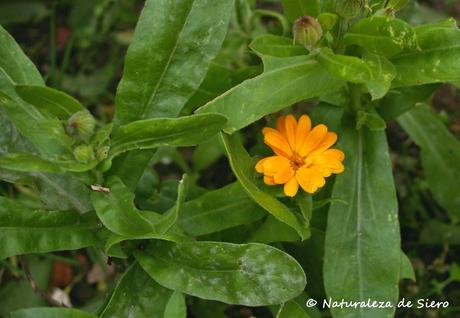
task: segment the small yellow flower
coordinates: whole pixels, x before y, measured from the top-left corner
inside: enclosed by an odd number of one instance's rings
[[[344,171],[343,161],[345,156],[341,150],[329,148],[337,142],[337,134],[333,132],[328,132],[328,128],[324,125],[320,124],[312,128],[310,118],[306,115],[302,115],[297,122],[293,115],[278,117],[276,124],[276,129],[266,127],[263,129],[264,141],[273,151],[276,155],[261,159],[255,166],[256,171],[264,174],[264,182],[268,185],[273,185],[284,184],[284,192],[286,196],[294,197],[298,193],[299,183],[303,190],[309,193],[313,193],[325,185],[325,178],[330,176],[332,173],[337,174]]]

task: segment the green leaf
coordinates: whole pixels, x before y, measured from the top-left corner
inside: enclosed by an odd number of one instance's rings
[[[185,317],[185,311],[183,315],[172,316],[167,313],[170,301],[176,301],[174,292],[161,286],[152,279],[137,263],[133,263],[124,273],[120,279],[115,289],[103,311],[99,316],[101,318],[136,317],[174,318]]]
[[[299,234],[291,227],[282,222],[279,221],[270,214],[266,219],[253,233],[248,240],[248,242],[255,242],[269,244],[276,242],[294,242],[299,241]]]
[[[185,232],[192,236],[198,236],[221,231],[225,229],[244,224],[250,223],[260,219],[266,215],[265,211],[256,204],[246,193],[242,186],[237,182],[216,190],[207,192],[203,195],[193,200],[184,203],[182,209],[182,214],[180,215],[178,223]]]
[[[235,244],[215,242],[194,242],[177,244],[159,241],[151,243],[145,252],[136,252],[135,255],[140,264],[152,278],[165,287],[194,296],[207,299],[220,301],[231,304],[238,304],[250,306],[257,306],[282,303],[296,296],[304,289],[306,282],[305,274],[299,264],[287,254],[270,246],[256,243],[239,245]]]
[[[356,130],[351,122],[345,122],[338,147],[343,150],[346,156],[345,163],[345,172],[337,176],[331,197],[347,201],[348,205],[333,202],[329,209],[326,235],[324,265],[324,280],[327,296],[334,300],[363,301],[370,299],[378,301],[389,301],[394,304],[398,299],[398,285],[400,277],[400,237],[397,211],[398,207],[387,142],[384,131],[372,132],[365,129]],[[339,317],[391,317],[394,313],[394,308],[378,309],[377,308],[332,308],[332,315]]]
[[[281,1],[286,17],[292,22],[296,20],[302,16],[317,16],[320,11],[320,0],[281,0]]]
[[[0,27],[0,66],[12,81],[18,84],[37,85],[44,85],[44,82],[40,74],[34,64],[28,59],[14,39],[1,25]]]
[[[258,204],[266,210],[277,219],[295,229],[301,238],[304,239],[309,236],[308,224],[294,213],[284,204],[272,196],[263,191],[256,185],[254,176],[255,172],[253,161],[242,145],[238,138],[234,135],[228,135],[221,133],[222,138],[232,170],[240,183],[249,196]]]
[[[267,56],[288,57],[302,55],[308,55],[309,52],[302,46],[293,44],[293,39],[269,34],[264,34],[257,37],[250,43],[250,48],[260,56],[269,55]]]
[[[199,86],[205,75],[210,62],[216,55],[224,39],[230,17],[233,11],[233,0],[214,1],[210,0],[147,0],[136,27],[133,41],[129,48],[126,56],[124,73],[118,88],[116,98],[116,105],[117,111],[115,119],[116,124],[126,124],[136,120],[157,117],[174,117],[178,115],[182,107]]]
[[[158,118],[136,121],[120,127],[114,132],[109,157],[111,158],[124,152],[132,150],[145,149],[151,149],[156,147],[169,145],[174,146],[192,146],[202,142],[218,133],[226,122],[226,118],[218,114],[200,114],[196,115],[181,117],[176,119]]]
[[[454,19],[450,19],[445,21],[433,24],[424,25],[416,28],[417,38],[420,46],[419,50],[398,55],[392,58],[391,61],[395,66],[398,74],[393,83],[394,87],[410,86],[431,83],[451,81],[456,81],[460,79],[460,63],[458,63],[460,56],[460,32]]]
[[[370,68],[371,74],[371,80],[365,83],[365,84],[371,95],[373,100],[379,99],[385,96],[389,90],[391,86],[392,81],[396,76],[396,70],[392,63],[387,59],[383,56],[378,55],[370,53],[367,53],[362,56],[364,60]]]
[[[20,133],[27,139],[44,155],[51,157],[66,155],[70,156],[72,152],[71,148],[72,142],[71,138],[65,134],[64,127],[58,119],[54,118],[48,118],[43,115],[31,105],[26,103],[17,97],[0,92],[0,109],[5,112],[9,119],[13,122]],[[10,82],[0,67],[0,90],[15,94],[10,92],[14,83]]]
[[[356,57],[343,55],[335,54],[329,48],[323,48],[319,53],[317,57],[322,66],[332,75],[352,83],[366,83],[372,79],[372,75],[371,70],[369,66],[366,62],[361,59]]]
[[[148,234],[148,233],[153,232],[153,226],[146,217],[141,214],[134,205],[134,195],[122,182],[118,177],[111,177],[105,186],[111,190],[107,193],[94,191],[91,195],[91,200],[95,210],[99,218],[102,222],[110,231],[123,236],[132,236]]]
[[[401,88],[397,90],[391,90],[385,97],[381,102],[380,107],[376,108],[381,117],[387,121],[394,120],[400,115],[411,109],[418,103],[426,103],[431,97],[435,91],[439,86],[438,84],[429,84],[413,87]]]
[[[449,131],[442,121],[425,105],[420,105],[398,117],[397,121],[421,149],[421,158],[423,168],[428,185],[436,201],[447,211],[454,220],[460,220],[460,193],[459,188],[451,185],[457,184],[460,179],[460,143]]]
[[[305,312],[301,306],[294,301],[290,301],[285,303],[284,303],[277,314],[276,318],[310,318],[310,316]]]
[[[351,26],[344,38],[344,42],[349,45],[351,44],[358,45],[369,50],[371,52],[379,55],[392,56],[406,50],[415,50],[417,47],[417,38],[414,29],[407,23],[402,20],[397,19],[386,16],[373,16],[373,17],[362,19]]]
[[[65,308],[51,308],[44,307],[40,308],[36,308],[24,309],[13,312],[10,314],[10,318],[97,318],[93,315],[88,313],[77,309]]]
[[[369,111],[359,110],[357,113],[357,117],[356,128],[359,129],[364,126],[368,128],[372,131],[382,131],[386,129],[386,122],[380,116],[380,115],[373,110]]]
[[[224,128],[224,132],[231,133],[246,126],[268,114],[278,111],[297,102],[320,96],[333,91],[343,84],[341,81],[331,76],[320,64],[316,62],[310,57],[299,56],[289,58],[277,59],[278,62],[282,61],[281,67],[267,71],[260,75],[251,79],[247,80],[211,101],[196,111],[199,113],[219,113],[224,115],[229,119]]]
[[[181,293],[176,291],[172,295],[166,307],[164,317],[167,318],[186,318],[187,314],[187,311],[185,299],[184,295]]]
[[[17,93],[23,100],[36,107],[41,112],[45,114],[48,113],[60,119],[67,119],[75,113],[84,109],[84,107],[73,97],[61,91],[42,86],[17,85],[15,88]]]
[[[406,254],[402,251],[401,250],[400,279],[409,279],[415,282],[416,280],[414,269],[410,260]]]
[[[157,231],[162,234],[168,231],[177,221],[181,214],[182,207],[185,200],[188,189],[189,178],[185,173],[179,183],[179,186],[177,192],[177,198],[175,206],[161,217],[161,219],[154,225]]]
[[[47,160],[35,155],[28,153],[9,153],[0,157],[0,168],[2,168],[16,171],[31,172],[45,172],[56,173],[68,171],[77,172],[82,172],[87,171],[95,167],[98,162],[94,160],[88,163],[81,163],[74,161]]]
[[[68,250],[72,250],[90,246],[99,245],[100,239],[99,235],[103,233],[95,215],[91,213],[81,215],[77,212],[65,211],[66,212],[52,211],[32,210],[12,200],[0,196],[0,240],[5,243],[0,245],[0,259],[15,255],[30,253],[42,253],[51,251]]]

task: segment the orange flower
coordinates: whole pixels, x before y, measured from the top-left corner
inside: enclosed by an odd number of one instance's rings
[[[277,118],[276,129],[266,127],[263,129],[264,141],[274,152],[277,155],[261,159],[255,166],[256,171],[264,174],[264,182],[268,185],[284,184],[284,194],[293,198],[298,193],[299,183],[303,190],[309,193],[313,193],[325,185],[325,178],[330,176],[332,173],[337,174],[344,171],[343,161],[345,156],[342,151],[330,147],[336,143],[337,139],[337,134],[333,132],[328,132],[328,128],[324,125],[320,124],[312,128],[310,118],[306,115],[302,115],[297,122],[294,116],[288,115]]]

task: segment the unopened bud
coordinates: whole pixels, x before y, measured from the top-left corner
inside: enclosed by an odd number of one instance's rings
[[[67,130],[70,135],[79,137],[84,140],[88,140],[94,133],[96,122],[95,118],[86,110],[77,112],[68,119]]]
[[[101,146],[96,152],[96,157],[98,161],[101,161],[107,158],[110,148],[109,146]]]
[[[294,38],[294,42],[298,44],[302,45],[310,49],[316,45],[321,38],[323,34],[322,28],[319,22],[315,18],[308,16],[301,16],[294,24],[293,30]]]
[[[92,160],[94,160],[94,152],[91,146],[85,145],[84,144],[76,147],[73,152],[74,156],[77,161],[82,163],[86,163]]]
[[[336,7],[336,11],[339,16],[346,18],[351,18],[355,17],[361,12],[364,7],[364,0],[337,0]]]

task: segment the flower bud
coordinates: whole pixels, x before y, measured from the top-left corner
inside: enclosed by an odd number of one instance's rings
[[[98,149],[97,149],[96,153],[96,157],[98,161],[101,161],[107,158],[109,153],[110,147],[108,146],[103,146]]]
[[[74,156],[77,161],[82,163],[86,163],[92,160],[94,160],[94,152],[91,146],[85,145],[84,144],[76,147],[73,152]]]
[[[67,131],[71,136],[75,136],[80,138],[84,140],[89,140],[93,134],[96,126],[96,121],[94,117],[87,110],[83,110],[76,113],[71,116],[68,120],[67,127]]]
[[[364,0],[337,0],[336,6],[336,10],[337,14],[345,18],[352,18],[357,16],[361,11],[364,7]]]
[[[308,16],[301,16],[294,24],[293,30],[294,38],[294,42],[298,44],[302,45],[310,49],[315,46],[318,41],[320,40],[323,34],[322,28],[319,22],[315,18]]]

